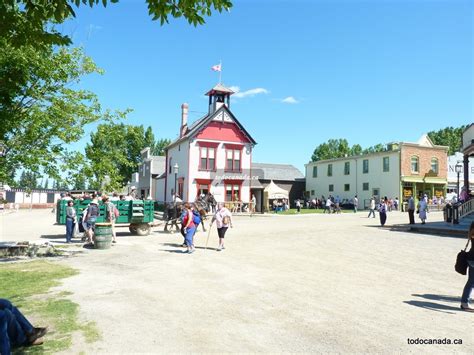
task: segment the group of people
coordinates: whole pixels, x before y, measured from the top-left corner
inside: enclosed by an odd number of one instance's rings
[[[282,199],[273,199],[272,202],[272,209],[275,213],[288,210],[290,208],[288,199],[284,198]]]
[[[88,197],[91,199],[89,205],[82,211],[81,216],[78,216],[76,209],[74,206],[74,200],[69,196],[65,196],[64,200],[68,200],[66,210],[66,243],[71,243],[77,227],[79,230],[79,222],[85,232],[86,240],[86,246],[90,246],[93,245],[93,240],[95,225],[96,221],[100,214],[99,201],[99,197],[94,193]],[[102,203],[105,205],[105,222],[110,223],[112,231],[112,243],[117,244],[115,227],[115,223],[119,213],[116,206],[112,201],[119,199],[118,195],[114,193],[112,197],[105,195],[101,196]]]
[[[191,254],[195,251],[194,240],[195,235],[200,224],[204,222],[203,218],[205,213],[200,212],[195,204],[185,203],[182,210],[180,218],[181,222],[181,233],[184,237],[184,241],[182,246],[187,248],[187,253]],[[216,222],[217,231],[219,240],[219,244],[217,250],[218,251],[225,249],[224,238],[225,240],[225,235],[229,227],[233,228],[232,219],[232,213],[224,205],[224,203],[218,203],[210,224],[211,231],[214,222]]]

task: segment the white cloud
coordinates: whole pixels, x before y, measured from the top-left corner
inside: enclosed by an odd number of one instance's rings
[[[237,86],[231,86],[230,89],[236,93],[232,96],[235,98],[239,98],[252,97],[259,94],[268,94],[269,92],[267,89],[263,88],[257,88],[251,89],[244,91],[240,91],[240,88]]]
[[[296,104],[300,102],[292,96],[288,96],[290,97],[287,97],[281,100],[282,103],[292,104]]]

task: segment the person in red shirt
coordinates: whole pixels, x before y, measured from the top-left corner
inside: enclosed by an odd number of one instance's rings
[[[184,207],[185,211],[182,216],[182,219],[183,231],[185,235],[185,241],[187,249],[187,253],[192,254],[195,250],[195,248],[193,243],[193,239],[196,229],[196,227],[193,221],[193,214],[190,203],[185,203]]]

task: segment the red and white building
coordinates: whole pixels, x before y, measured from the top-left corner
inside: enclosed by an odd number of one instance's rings
[[[171,202],[176,188],[178,196],[185,201],[193,201],[201,194],[211,192],[218,202],[239,200],[247,203],[251,201],[252,176],[252,150],[256,143],[230,110],[230,97],[234,92],[220,84],[218,84],[205,94],[209,97],[209,110],[207,115],[188,126],[188,107],[186,103],[182,104],[181,126],[179,138],[170,144],[166,149],[166,171],[157,180],[157,190],[156,199],[160,201]]]

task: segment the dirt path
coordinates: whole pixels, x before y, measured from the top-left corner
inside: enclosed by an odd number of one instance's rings
[[[472,352],[474,341],[474,316],[459,311],[459,298],[466,279],[453,271],[454,260],[464,241],[454,238],[412,234],[378,228],[378,219],[367,219],[363,212],[355,214],[248,217],[236,218],[234,229],[228,231],[226,251],[202,250],[207,234],[199,232],[196,243],[198,250],[193,255],[181,254],[179,236],[156,232],[147,237],[132,237],[125,233],[120,233],[118,245],[107,251],[88,250],[81,256],[61,261],[81,270],[80,275],[65,280],[61,289],[73,292],[72,299],[80,304],[82,318],[96,321],[104,339],[94,344],[75,343],[73,353],[191,352],[351,352],[392,353],[396,352],[431,353]],[[463,345],[408,345],[407,338],[462,339]],[[406,222],[406,215],[394,211],[388,217],[388,224]],[[210,247],[217,247],[216,232],[212,232]],[[441,219],[441,214],[431,213],[430,219]]]
[[[70,263],[83,271],[80,276],[67,280],[63,288],[74,292],[76,301],[80,303],[85,316],[96,321],[104,334],[104,341],[77,350],[100,352],[380,352],[415,351],[431,352],[472,351],[474,333],[472,314],[458,312],[458,299],[465,279],[453,272],[453,260],[462,242],[456,239],[392,232],[375,227],[377,221],[364,218],[365,214],[348,215],[242,218],[236,221],[236,228],[230,231],[226,251],[199,250],[193,255],[180,254],[181,248],[176,247],[182,240],[176,236],[157,233],[147,238],[122,237],[118,246],[108,252],[93,252],[86,257],[73,259]],[[407,338],[463,339],[463,345],[407,345]],[[199,247],[205,244],[205,234],[201,232],[196,243]],[[216,245],[216,236],[214,231],[212,247]],[[404,218],[393,213],[391,219]]]

